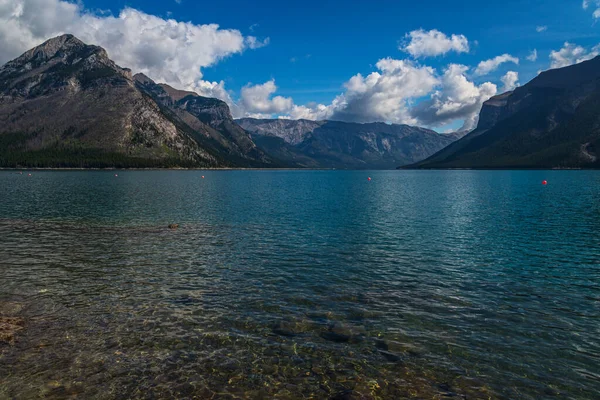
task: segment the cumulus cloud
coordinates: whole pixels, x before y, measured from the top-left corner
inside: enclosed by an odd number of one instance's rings
[[[318,104],[313,102],[306,105],[294,105],[291,111],[286,115],[279,118],[296,119],[321,120],[330,119],[334,113],[335,109],[340,108],[339,102],[341,98],[338,95],[330,105]]]
[[[511,91],[515,89],[519,85],[518,80],[519,80],[519,76],[518,72],[512,71],[508,71],[501,79],[501,81],[504,85],[502,89],[503,92]]]
[[[507,62],[511,62],[519,65],[519,59],[508,54],[504,54],[491,59],[480,62],[475,70],[475,74],[479,76],[486,75],[494,71],[502,64]]]
[[[400,49],[410,54],[415,58],[444,55],[449,52],[454,51],[458,53],[464,53],[469,52],[469,43],[467,38],[463,35],[459,35],[453,34],[449,36],[437,30],[426,31],[421,29],[410,32],[406,35],[404,44],[400,46]]]
[[[600,54],[600,45],[595,46],[589,51],[582,47],[568,42],[565,42],[563,46],[560,50],[552,51],[550,55],[551,63],[551,68],[559,68],[575,64],[594,58]]]
[[[546,26],[537,26],[536,29],[537,32],[540,33],[547,31],[548,27]]]
[[[478,86],[467,79],[466,72],[470,69],[465,65],[450,64],[445,70],[441,80],[439,89],[432,94],[429,100],[417,104],[412,111],[413,116],[422,124],[429,126],[437,126],[444,125],[456,120],[464,120],[464,124],[461,130],[470,130],[476,127],[479,112],[484,102],[497,93],[497,86],[490,82],[486,82]]]
[[[372,122],[379,121],[436,127],[442,126],[457,120],[464,120],[463,129],[472,129],[476,126],[479,112],[483,103],[497,93],[497,86],[489,82],[477,85],[467,78],[468,66],[450,64],[440,76],[434,68],[418,64],[414,61],[386,58],[380,60],[376,65],[377,70],[365,76],[357,73],[344,84],[344,90],[329,105],[313,103],[302,105],[295,104],[291,98],[273,96],[277,88],[273,80],[259,85],[249,85],[244,88],[238,105],[244,114],[248,116],[270,117],[317,120],[328,119],[352,122]]]
[[[345,90],[328,105],[315,103],[296,105],[290,97],[273,96],[278,88],[273,80],[257,85],[248,85],[243,88],[236,106],[246,115],[275,116],[287,119],[304,119],[315,120],[330,119],[355,122],[365,122],[384,121],[396,123],[417,124],[419,120],[410,114],[413,99],[428,95],[440,82],[433,68],[419,65],[411,60],[380,59],[376,66],[377,70],[365,76],[357,74],[350,78],[344,85]]]
[[[417,98],[427,95],[439,82],[434,69],[428,66],[422,66],[407,60],[399,60],[388,58],[379,60],[376,66],[378,70],[366,76],[359,74],[352,77],[345,85],[346,90],[337,100],[337,106],[331,118],[347,121],[360,122],[387,121],[391,122],[413,124],[417,122],[410,114],[410,103],[413,98]]]
[[[258,118],[271,118],[275,117],[283,119],[299,119],[318,120],[329,119],[332,115],[335,109],[341,108],[340,102],[343,96],[339,96],[329,105],[314,103],[309,103],[305,105],[296,105],[291,97],[274,96],[278,88],[272,79],[264,83],[252,85],[248,84],[241,89],[240,97],[237,102],[231,101],[230,106],[233,114],[235,118],[245,117]]]
[[[243,107],[246,113],[276,114],[289,112],[293,106],[293,99],[280,96],[271,97],[276,92],[277,88],[273,79],[262,84],[251,85],[247,85],[242,88],[241,91],[239,106]]]
[[[535,62],[537,59],[538,58],[537,49],[535,49],[530,53],[531,54],[527,56],[527,60],[533,62]]]
[[[132,8],[125,8],[117,16],[94,13],[85,10],[81,4],[58,0],[0,0],[0,64],[16,57],[26,50],[54,36],[64,33],[72,33],[85,42],[100,45],[108,51],[110,57],[121,66],[130,68],[136,72],[142,72],[158,81],[165,82],[177,88],[195,90],[203,94],[212,94],[226,100],[230,100],[229,94],[225,91],[222,82],[203,82],[202,69],[213,65],[226,57],[243,52],[247,48],[257,48],[268,44],[268,38],[261,40],[251,36],[245,37],[236,29],[222,29],[216,24],[200,25],[157,17]]]

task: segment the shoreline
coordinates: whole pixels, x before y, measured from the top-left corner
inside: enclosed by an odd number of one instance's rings
[[[72,167],[60,168],[38,168],[26,168],[0,167],[0,171],[399,171],[496,171],[599,171],[600,168],[508,168],[446,168],[405,168],[403,167],[391,169],[351,169],[333,168],[249,168],[240,167],[204,168],[120,168],[116,167],[104,168],[76,168]]]

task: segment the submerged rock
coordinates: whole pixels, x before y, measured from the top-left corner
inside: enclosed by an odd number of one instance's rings
[[[327,331],[320,334],[322,335],[320,336],[329,341],[340,343],[350,342],[351,336],[343,333],[340,333],[332,331]]]
[[[23,319],[18,317],[6,317],[0,316],[0,343],[9,344],[14,344],[15,338],[16,333],[22,329],[23,329],[24,323]]]
[[[296,324],[292,323],[288,321],[279,321],[273,326],[272,331],[275,334],[282,336],[291,337],[295,336],[300,333],[297,328]]]
[[[357,343],[363,341],[364,337],[364,331],[357,327],[348,326],[340,323],[334,323],[328,327],[327,331],[321,333],[321,337],[329,341],[340,343],[350,342]]]
[[[284,320],[278,321],[273,325],[271,329],[274,334],[287,337],[292,337],[300,335],[305,334],[314,330],[316,328],[312,322],[302,319],[297,320]]]
[[[2,316],[15,315],[22,311],[23,307],[24,306],[20,303],[16,302],[0,302],[0,317]]]
[[[402,358],[400,356],[388,351],[384,350],[378,350],[381,355],[386,359],[391,362],[398,362],[402,361]]]
[[[349,389],[348,390],[344,390],[340,392],[334,394],[328,399],[331,400],[352,400],[361,398],[354,394],[353,390]]]

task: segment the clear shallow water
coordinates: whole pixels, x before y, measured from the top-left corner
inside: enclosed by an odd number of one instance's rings
[[[0,398],[219,398],[325,398],[348,399],[445,398],[592,399],[600,396],[600,173],[579,171],[395,171],[375,172],[311,171],[121,171],[117,179],[112,172],[33,172],[32,178],[8,171],[0,172],[0,316],[23,317],[25,328],[17,333],[14,346],[0,345]],[[181,225],[175,232],[165,228],[172,221]]]

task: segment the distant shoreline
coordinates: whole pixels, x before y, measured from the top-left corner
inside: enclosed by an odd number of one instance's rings
[[[0,171],[225,171],[248,170],[339,170],[341,169],[329,168],[237,168],[239,167],[233,168],[120,168],[116,167],[102,168],[73,168],[75,167],[59,168],[14,168],[0,167]]]
[[[1,167],[0,171],[598,171],[600,168],[512,168],[508,167],[490,168],[406,168],[402,167],[394,169],[363,169],[321,168],[118,168],[116,167],[106,168],[13,168]]]

